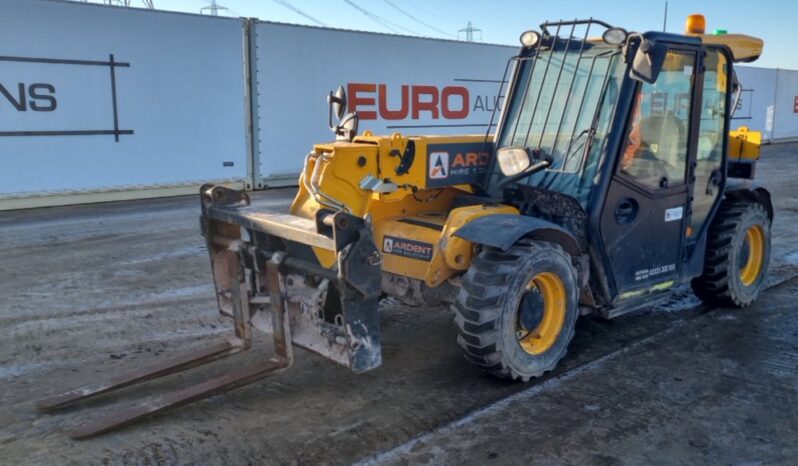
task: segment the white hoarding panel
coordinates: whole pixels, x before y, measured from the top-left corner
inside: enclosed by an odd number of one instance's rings
[[[334,137],[327,127],[328,112],[326,98],[328,92],[343,84],[348,89],[349,111],[357,111],[360,117],[360,131],[369,130],[376,134],[388,134],[398,131],[404,134],[484,134],[498,100],[499,85],[508,60],[518,49],[512,47],[426,39],[270,23],[258,23],[253,27],[258,82],[257,125],[259,132],[258,148],[260,175],[265,178],[295,174],[301,171],[303,161],[313,144],[330,140]]]
[[[731,130],[741,126],[745,126],[752,130],[761,131],[765,140],[772,140],[774,127],[774,107],[773,107],[777,74],[776,70],[771,69],[743,66],[737,66],[735,69],[742,87],[742,94],[731,122]]]
[[[798,71],[790,70],[778,70],[778,77],[776,85],[775,98],[775,107],[773,140],[793,139],[798,138]]]
[[[247,173],[246,93],[243,66],[243,21],[48,0],[4,0],[0,24],[0,152],[4,166],[0,172],[0,197],[111,190],[197,183],[208,180],[245,180]]]

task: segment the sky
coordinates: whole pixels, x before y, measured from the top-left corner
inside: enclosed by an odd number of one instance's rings
[[[665,0],[569,0],[565,1],[489,0],[216,0],[219,5],[228,8],[219,15],[255,17],[264,20],[380,32],[450,39],[465,38],[462,31],[470,20],[474,28],[481,29],[481,42],[516,45],[521,32],[530,29],[539,29],[539,24],[546,20],[594,17],[631,31],[662,30]],[[731,33],[744,33],[762,38],[765,42],[764,54],[753,66],[789,69],[798,69],[798,52],[793,34],[798,35],[798,0],[669,0],[667,31],[682,33],[685,19],[689,13],[703,13],[707,19],[707,30],[724,29]],[[153,0],[157,9],[197,13],[212,0]],[[142,5],[141,0],[132,0],[133,5]],[[480,39],[478,31],[474,38]]]

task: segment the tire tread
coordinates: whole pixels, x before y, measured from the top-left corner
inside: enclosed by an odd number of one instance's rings
[[[704,302],[711,305],[737,307],[744,307],[750,304],[752,300],[744,299],[736,293],[730,283],[733,278],[733,268],[737,264],[731,264],[732,245],[735,235],[739,234],[738,229],[742,218],[750,211],[759,211],[767,217],[764,206],[759,203],[745,200],[729,200],[722,203],[709,229],[708,233],[704,267],[702,275],[692,280],[691,285],[696,295]]]
[[[552,248],[567,256],[560,246],[553,243],[532,241],[525,239],[520,241],[504,252],[497,249],[485,249],[473,259],[470,269],[464,276],[461,289],[453,305],[458,333],[457,341],[467,360],[478,366],[484,371],[501,378],[519,379],[526,381],[533,377],[538,377],[551,370],[556,366],[557,361],[533,374],[522,375],[515,371],[506,361],[501,346],[500,321],[502,317],[501,306],[501,299],[508,293],[507,286],[526,258],[539,253],[543,250]],[[574,327],[568,328],[567,345],[573,339]]]

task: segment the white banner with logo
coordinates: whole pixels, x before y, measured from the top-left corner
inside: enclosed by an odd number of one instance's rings
[[[499,102],[498,90],[508,61],[519,49],[512,47],[418,38],[260,22],[253,26],[258,87],[256,105],[258,138],[256,143],[260,174],[266,185],[270,177],[285,175],[292,177],[301,171],[304,158],[314,143],[330,141],[333,137],[327,126],[328,119],[327,94],[342,84],[347,91],[350,112],[355,110],[360,117],[359,131],[370,130],[376,134],[485,134],[494,109]]]

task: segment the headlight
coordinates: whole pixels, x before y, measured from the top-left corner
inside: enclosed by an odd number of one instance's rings
[[[535,31],[531,30],[525,32],[520,36],[520,40],[521,44],[525,47],[531,47],[536,46],[540,39],[540,34]]]
[[[519,146],[512,146],[499,149],[497,154],[497,158],[501,172],[506,176],[512,176],[522,172],[528,168],[531,163],[529,155],[526,148]]]

